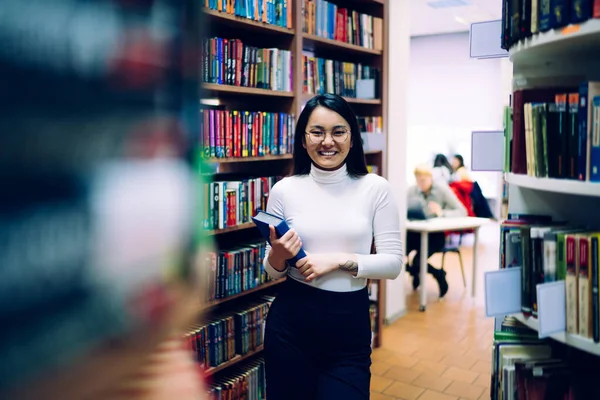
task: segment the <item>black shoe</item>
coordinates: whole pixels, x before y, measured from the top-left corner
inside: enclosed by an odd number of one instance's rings
[[[417,290],[420,284],[419,270],[413,266],[407,266],[406,270],[412,277],[412,284],[413,290]]]
[[[430,266],[430,268],[434,270],[432,274],[434,276],[438,283],[440,290],[440,299],[444,297],[447,293],[449,289],[449,287],[448,283],[446,279],[446,273],[444,270],[438,269],[435,268]]]

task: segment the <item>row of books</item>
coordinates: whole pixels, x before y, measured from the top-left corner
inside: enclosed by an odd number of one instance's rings
[[[204,0],[204,7],[231,15],[232,15],[286,28],[292,29],[292,15],[293,7],[292,0]]]
[[[267,242],[261,241],[262,242],[250,243],[228,250],[222,250],[218,252],[207,252],[204,259],[203,271],[206,271],[206,281],[208,284],[205,300],[209,301],[217,299],[227,298],[257,287],[270,281],[270,277],[263,268],[263,261]]]
[[[346,62],[303,55],[303,92],[310,94],[334,93],[344,97],[357,98],[356,80],[367,79],[374,79],[374,96],[379,99],[380,73],[381,69],[358,63]]]
[[[584,82],[578,87],[563,87],[519,90],[514,92],[512,118],[512,137],[510,145],[509,161],[511,172],[539,177],[561,178],[596,182],[600,181],[600,82]]]
[[[490,400],[525,400],[554,399],[567,400],[600,398],[600,389],[595,379],[600,371],[600,366],[595,357],[576,351],[566,353],[561,344],[546,340],[537,339],[537,333],[529,329],[511,317],[506,317],[500,329],[494,333],[494,340],[492,348],[492,369],[490,391]]]
[[[541,32],[563,27],[575,23],[580,23],[592,18],[600,18],[600,0],[502,0],[502,32],[501,47],[508,50],[511,46],[519,41]]]
[[[232,39],[213,37],[204,40],[202,52],[202,76],[203,82],[228,85],[266,89],[276,91],[293,91],[292,56],[291,51],[275,48],[259,48],[244,44],[241,39]]]
[[[245,355],[263,345],[265,320],[271,303],[275,298],[271,296],[266,296],[262,298],[245,304],[237,310],[225,311],[217,315],[207,317],[185,335],[185,342],[195,355],[197,361],[205,368],[216,367],[231,360],[235,357]]]
[[[256,111],[225,110],[211,109],[201,109],[200,128],[200,139],[199,148],[204,157],[209,158],[251,157],[290,154],[293,150],[295,123],[295,116],[292,114]]]
[[[262,400],[266,398],[265,362],[263,358],[258,357],[232,369],[225,375],[218,377],[210,384],[210,388],[207,393],[209,400]]]
[[[344,8],[324,0],[296,0],[302,2],[303,32],[319,36],[327,39],[336,40],[364,47],[370,49],[383,50],[383,38],[382,34],[383,24],[382,19]]]
[[[271,187],[282,178],[278,176],[258,177],[252,177],[247,175],[229,174],[221,174],[215,177],[215,181],[203,183],[203,205],[202,216],[205,230],[222,229],[250,222],[252,217],[260,209],[265,210]]]
[[[509,219],[501,224],[501,268],[521,267],[521,309],[524,314],[536,317],[539,311],[536,290],[537,284],[565,280],[566,315],[566,333],[578,335],[600,342],[600,311],[598,294],[599,280],[599,259],[598,255],[600,236],[600,232],[584,227],[576,227],[564,222],[552,221],[551,217],[540,215],[509,215]]]
[[[381,116],[358,116],[357,119],[360,131],[368,133],[383,133],[383,120]]]

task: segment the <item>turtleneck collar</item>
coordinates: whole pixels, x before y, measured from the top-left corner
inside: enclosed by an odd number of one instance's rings
[[[317,167],[313,164],[311,164],[310,175],[316,182],[326,184],[331,184],[338,183],[343,181],[348,178],[347,167],[345,163],[341,167],[336,170],[332,171],[323,170]]]

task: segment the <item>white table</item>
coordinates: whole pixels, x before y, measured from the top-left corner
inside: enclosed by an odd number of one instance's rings
[[[406,231],[421,232],[420,257],[420,269],[419,273],[420,279],[420,311],[425,311],[426,305],[426,292],[425,285],[427,274],[428,246],[428,234],[434,232],[440,232],[474,229],[473,257],[472,280],[472,297],[475,297],[476,285],[477,257],[477,250],[479,229],[482,225],[490,222],[490,219],[472,217],[446,218],[443,217],[439,218],[434,218],[426,220],[407,220]]]

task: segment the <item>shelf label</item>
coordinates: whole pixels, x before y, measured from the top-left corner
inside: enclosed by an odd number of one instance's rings
[[[507,315],[521,312],[521,267],[509,268],[486,272],[484,275],[486,317],[491,317]]]
[[[566,308],[565,281],[545,283],[536,285],[538,309],[538,330],[539,338],[544,338],[557,333],[562,333],[566,331]]]
[[[579,32],[580,28],[580,25],[578,24],[573,24],[565,27],[561,30],[561,32],[563,35],[567,35]]]

